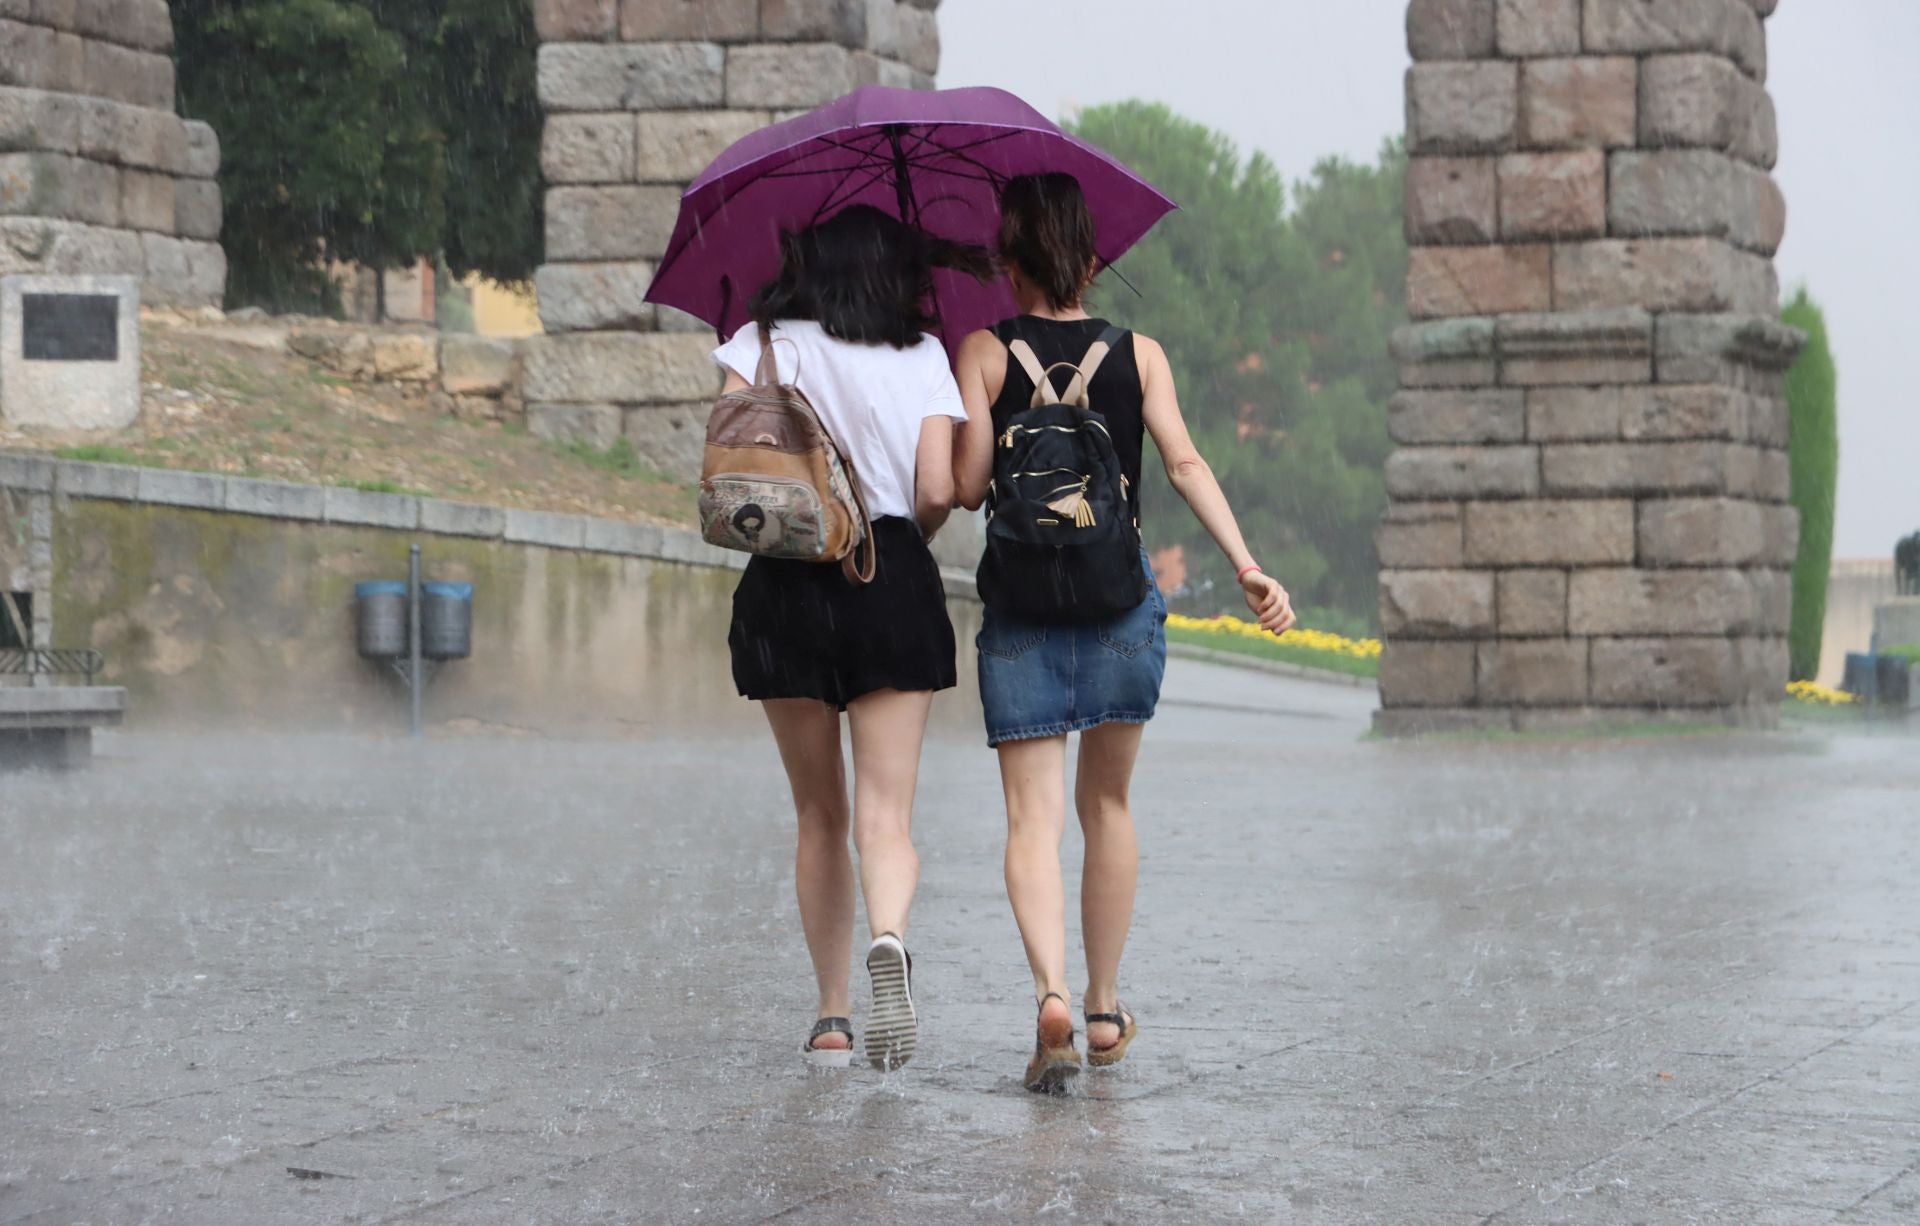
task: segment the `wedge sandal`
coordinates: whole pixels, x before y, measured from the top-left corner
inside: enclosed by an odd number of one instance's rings
[[[1089,1065],[1095,1067],[1109,1067],[1121,1061],[1138,1031],[1137,1021],[1122,1002],[1116,1001],[1115,1011],[1102,1013],[1085,1013],[1084,1020],[1089,1030],[1094,1023],[1106,1023],[1115,1025],[1120,1031],[1117,1041],[1109,1047],[1095,1047],[1089,1037],[1086,1059]]]
[[[831,1016],[819,1018],[815,1023],[801,1050],[804,1062],[815,1068],[850,1068],[854,1035],[849,1018]],[[848,1045],[844,1048],[822,1048],[815,1045],[818,1038],[830,1033],[845,1034]]]
[[[911,980],[912,960],[900,938],[892,933],[883,933],[872,942],[866,958],[872,989],[872,1001],[865,1044],[867,1058],[875,1069],[888,1073],[903,1066],[913,1057],[917,1043],[917,1015],[912,996]]]
[[[1040,1020],[1036,1022],[1036,1045],[1024,1077],[1025,1088],[1037,1093],[1062,1093],[1081,1070],[1082,1057],[1074,1045],[1074,1032],[1070,1018],[1063,1023],[1048,1023],[1044,1021],[1044,1006],[1048,999],[1059,999],[1065,1004],[1065,997],[1058,993],[1049,993],[1039,1001]]]

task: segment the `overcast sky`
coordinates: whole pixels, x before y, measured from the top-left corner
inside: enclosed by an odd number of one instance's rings
[[[1886,556],[1898,536],[1920,528],[1920,392],[1908,372],[1920,285],[1920,71],[1920,0],[1785,0],[1769,24],[1770,86],[1781,115],[1782,155],[1777,174],[1791,207],[1788,237],[1778,259],[1784,287],[1806,282],[1825,307],[1840,375],[1841,467],[1835,556]],[[948,0],[941,7],[943,87],[988,83],[1015,91],[1046,113],[1130,97],[1150,98],[1229,134],[1242,148],[1265,151],[1291,181],[1328,153],[1371,159],[1384,136],[1401,131],[1405,49],[1402,0]]]

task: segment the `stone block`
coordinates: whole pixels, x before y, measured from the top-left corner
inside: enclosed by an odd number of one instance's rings
[[[1621,423],[1628,399],[1637,389],[1619,386],[1587,387],[1534,387],[1527,391],[1527,439],[1538,442],[1609,441],[1620,438]]]
[[[136,422],[140,409],[139,280],[123,276],[14,275],[0,279],[0,421],[14,429],[85,430],[121,429]],[[41,295],[84,295],[88,314],[83,318],[53,314]]]
[[[315,486],[231,477],[226,480],[225,509],[230,512],[284,519],[319,521],[324,518],[324,489]]]
[[[619,0],[532,0],[536,33],[542,43],[599,42],[612,39],[617,29]]]
[[[1646,443],[1572,443],[1547,445],[1541,449],[1543,482],[1548,493],[1598,495],[1684,493],[1718,493],[1728,490],[1728,446],[1711,442],[1654,442]]]
[[[1404,738],[1509,731],[1514,727],[1515,713],[1509,709],[1497,708],[1462,707],[1458,708],[1405,708],[1380,710],[1374,714],[1374,732],[1390,738]]]
[[[1406,107],[1409,152],[1417,155],[1499,153],[1513,147],[1518,115],[1518,71],[1512,63],[1482,62],[1416,64],[1407,72]]]
[[[933,13],[885,0],[873,0],[869,11],[867,49],[886,60],[905,65],[913,71],[931,75],[939,71],[940,43],[938,23]]]
[[[1465,498],[1529,497],[1540,491],[1539,450],[1529,446],[1469,446],[1465,447],[1407,447],[1394,451],[1385,463],[1384,478],[1390,498],[1418,500]]]
[[[1496,7],[1496,30],[1497,50],[1503,57],[1520,58],[1579,55],[1581,48],[1580,0],[1498,0]]]
[[[1526,419],[1525,393],[1515,390],[1488,388],[1467,390],[1407,390],[1396,394],[1389,403],[1388,431],[1395,442],[1403,444],[1460,444],[1521,442],[1525,437]]]
[[[622,411],[616,404],[529,403],[527,407],[527,423],[529,431],[536,437],[563,444],[582,444],[602,450],[612,447],[621,435]]]
[[[137,50],[104,41],[86,40],[82,50],[85,91],[95,96],[170,113],[175,103],[175,67],[171,55]]]
[[[1677,385],[1635,389],[1623,399],[1620,436],[1629,441],[1713,439],[1740,441],[1748,435],[1747,412],[1750,398],[1730,387],[1707,385]]]
[[[187,126],[169,111],[159,111],[98,99],[75,99],[80,125],[77,150],[82,157],[182,176],[190,163]]]
[[[419,503],[420,531],[444,535],[496,539],[504,535],[507,512],[498,507],[422,498]]]
[[[441,388],[451,395],[500,395],[509,389],[514,374],[515,352],[512,342],[485,337],[449,334],[441,341],[439,360]]]
[[[1390,351],[1399,368],[1400,385],[1407,388],[1477,386],[1491,385],[1497,380],[1496,325],[1492,317],[1442,319],[1397,327],[1390,339]]]
[[[725,95],[726,51],[717,44],[702,42],[618,44],[552,43],[542,46],[538,54],[538,94],[547,112],[581,112],[640,111],[720,105]]]
[[[1553,250],[1553,291],[1556,310],[1638,307],[1657,312],[1733,312],[1774,316],[1778,311],[1778,284],[1771,261],[1712,238],[1657,238],[1642,240],[1612,239],[1556,245]]]
[[[216,474],[180,471],[152,468],[141,468],[137,482],[137,499],[143,503],[222,511],[225,506],[225,478]]]
[[[1499,320],[1496,340],[1501,361],[1501,382],[1517,386],[1647,383],[1652,379],[1653,323],[1651,314],[1636,307],[1512,315]]]
[[[725,148],[769,123],[772,116],[766,111],[646,112],[636,117],[637,143],[634,178],[643,183],[687,183],[700,174]]]
[[[369,335],[373,376],[378,379],[397,382],[431,382],[436,380],[439,372],[438,341],[435,334],[409,332],[375,331]]]
[[[1583,639],[1523,639],[1478,643],[1478,701],[1483,705],[1552,707],[1581,705],[1588,699],[1589,643]]]
[[[1592,702],[1604,706],[1700,707],[1730,704],[1739,701],[1745,687],[1734,641],[1723,637],[1596,638],[1591,647]]]
[[[1784,448],[1789,444],[1790,430],[1790,413],[1788,404],[1784,397],[1756,394],[1745,397],[1747,433],[1748,440],[1767,447]]]
[[[1495,49],[1495,0],[1412,0],[1407,9],[1406,28],[1408,50],[1413,60],[1477,60],[1492,57]]]
[[[227,265],[224,251],[218,243],[178,238],[150,232],[138,235],[144,266],[143,302],[156,306],[217,306],[224,300]]]
[[[176,234],[175,179],[169,175],[128,168],[119,172],[120,210],[120,224],[126,228]]]
[[[1466,641],[1448,642],[1391,640],[1384,644],[1379,664],[1379,686],[1381,705],[1391,708],[1410,707],[1458,707],[1471,704],[1475,698],[1475,644]]]
[[[1416,319],[1449,316],[1491,315],[1551,309],[1553,293],[1551,248],[1543,244],[1481,247],[1418,247],[1411,250],[1407,284],[1408,312]]]
[[[707,422],[712,412],[712,402],[676,405],[640,406],[625,410],[622,431],[636,453],[642,457],[658,472],[673,479],[690,483],[699,479],[703,463]]]
[[[81,150],[88,100],[32,88],[0,85],[0,151],[75,153]]]
[[[760,0],[761,37],[772,41],[789,42],[827,42],[851,48],[863,48],[869,44],[869,13],[874,0]]]
[[[182,237],[213,242],[219,239],[223,223],[223,200],[219,184],[212,180],[182,179],[174,182],[174,211],[176,232]]]
[[[1380,611],[1382,630],[1388,639],[1474,637],[1492,634],[1494,627],[1494,574],[1486,571],[1450,570],[1385,570],[1380,577]]]
[[[185,173],[192,177],[208,179],[217,178],[221,163],[221,149],[218,134],[210,125],[198,120],[186,120],[183,124],[186,143],[186,156]]]
[[[63,461],[56,465],[56,489],[59,496],[100,499],[132,502],[139,498],[139,480],[142,469],[134,466]]]
[[[1778,138],[1775,108],[1765,88],[1744,75],[1732,62],[1715,54],[1652,55],[1642,63],[1639,93],[1639,144],[1648,148],[1687,147],[1719,150],[1766,169],[1777,161]]]
[[[1600,150],[1507,155],[1498,161],[1500,235],[1508,241],[1599,237],[1606,232],[1608,216],[1608,170],[1605,156]]]
[[[1764,79],[1766,69],[1765,40],[1760,18],[1745,0],[1586,0],[1584,7],[1583,44],[1587,52],[1645,54],[1697,51],[1712,52],[1732,59],[1751,76]]]
[[[1750,372],[1781,373],[1789,368],[1805,342],[1805,334],[1780,322],[1771,310],[1762,315],[1749,312],[1702,314],[1672,313],[1661,316],[1655,334],[1656,376],[1661,383],[1742,384]]]
[[[35,456],[0,453],[0,489],[48,494],[53,491],[55,467],[54,460]]]
[[[523,348],[523,393],[530,403],[681,403],[714,398],[720,385],[720,375],[710,359],[713,338],[696,334],[587,333],[529,338]]]
[[[112,166],[63,154],[29,152],[25,153],[0,153],[0,215],[26,215],[83,222],[106,227],[120,224],[119,174]]]
[[[411,530],[418,527],[420,500],[411,496],[372,492],[340,487],[329,487],[324,490],[324,513],[326,522],[396,529]]]
[[[1637,64],[1632,58],[1579,58],[1527,60],[1519,68],[1518,139],[1521,148],[1532,149],[1633,147],[1637,137]]]
[[[1675,566],[1697,567],[1740,566],[1765,563],[1767,552],[1767,506],[1750,501],[1723,497],[1699,498],[1648,499],[1639,503],[1637,564],[1644,568]]]
[[[1398,502],[1389,504],[1374,532],[1374,541],[1380,565],[1387,569],[1460,569],[1464,564],[1462,517],[1458,504],[1447,502]]]
[[[335,373],[351,378],[367,378],[374,374],[371,337],[364,331],[335,328],[320,328],[308,331],[294,331],[289,333],[287,342],[288,350]]]
[[[556,261],[594,261],[625,258],[657,260],[666,251],[677,216],[680,191],[670,186],[555,187],[546,194],[546,258]]]
[[[586,522],[583,544],[587,550],[633,557],[660,558],[664,544],[664,531],[660,525],[591,518]]]
[[[514,542],[560,548],[579,549],[584,547],[588,517],[509,508],[505,513],[504,539]]]
[[[1492,243],[1498,238],[1498,200],[1496,162],[1493,158],[1418,157],[1409,161],[1405,189],[1405,226],[1408,240],[1412,245]]]
[[[725,105],[735,109],[809,108],[820,106],[851,91],[858,84],[853,55],[846,47],[828,43],[742,46],[728,54],[725,75]]]
[[[748,41],[757,37],[759,32],[759,0],[620,0],[620,37],[627,43],[682,41],[702,41],[725,43]]]
[[[1575,566],[1631,563],[1635,549],[1634,503],[1623,499],[1583,499],[1579,500],[1540,500],[1468,503],[1464,509],[1466,559],[1469,566]]]
[[[1749,574],[1735,569],[1659,569],[1605,568],[1573,571],[1569,585],[1569,632],[1575,635],[1633,636],[1650,635],[1722,635],[1752,632],[1762,623],[1762,610]]]
[[[1800,512],[1795,506],[1781,504],[1763,504],[1761,508],[1763,540],[1764,544],[1760,561],[1764,566],[1791,567],[1796,560],[1800,536]]]
[[[549,184],[624,184],[635,180],[635,117],[629,112],[556,114],[548,116],[543,132],[540,156],[542,175]]]
[[[1784,236],[1786,217],[1784,197],[1770,174],[1713,149],[1683,150],[1621,152],[1612,155],[1606,211],[1610,231],[1617,236],[1700,235],[1723,238],[1744,249],[1771,256]]]
[[[603,330],[652,330],[655,320],[655,307],[643,299],[653,277],[653,264],[642,261],[542,265],[536,272],[535,281],[539,312],[544,328],[551,333]]]
[[[1499,572],[1496,579],[1497,629],[1500,636],[1563,636],[1567,629],[1567,572],[1547,569],[1525,569]]]
[[[50,28],[0,18],[0,85],[41,89],[72,90],[73,82],[55,80],[56,32]]]

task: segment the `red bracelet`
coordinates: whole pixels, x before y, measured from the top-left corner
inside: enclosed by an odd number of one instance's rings
[[[1256,562],[1242,568],[1237,572],[1235,577],[1236,583],[1242,582],[1247,574],[1251,572],[1255,572],[1264,573]]]

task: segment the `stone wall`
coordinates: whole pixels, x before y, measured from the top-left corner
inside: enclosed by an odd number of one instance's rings
[[[220,244],[219,144],[211,127],[176,116],[172,26],[167,0],[0,0],[0,272],[144,276],[144,301],[170,305],[217,305],[225,295],[226,263]]]
[[[719,379],[707,356],[715,340],[709,326],[641,300],[673,228],[680,192],[725,146],[762,126],[827,102],[865,83],[931,89],[940,54],[934,0],[534,0],[540,39],[539,92],[548,116],[541,155],[546,180],[547,263],[536,276],[545,337],[531,341],[526,352],[524,389],[531,431],[545,437],[607,445],[624,434],[642,455],[686,454],[701,435]]]
[[[1769,174],[1777,148],[1763,25],[1776,0],[1413,0],[1407,18],[1413,65],[1407,77],[1409,326],[1394,339],[1403,389],[1391,406],[1390,506],[1380,526],[1383,730],[1392,733],[1469,728],[1547,728],[1654,718],[1771,723],[1783,690],[1797,520],[1788,498],[1783,376],[1802,338],[1779,324],[1773,255],[1784,233],[1785,203]]]

